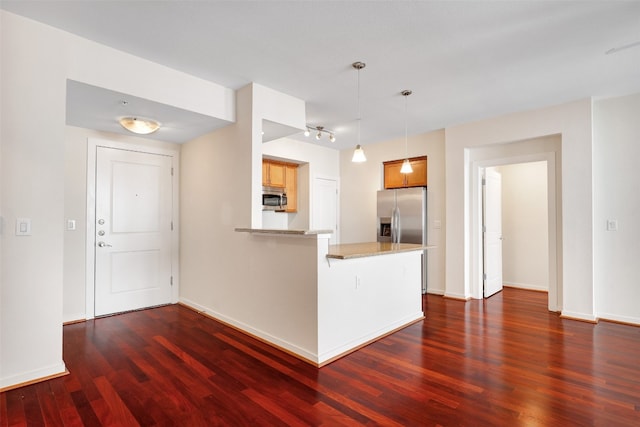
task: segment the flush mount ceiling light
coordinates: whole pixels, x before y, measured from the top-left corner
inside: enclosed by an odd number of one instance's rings
[[[127,130],[134,133],[143,135],[150,134],[156,131],[160,128],[161,124],[157,121],[150,119],[138,117],[124,117],[119,119],[120,125]]]
[[[360,100],[360,70],[365,68],[366,64],[362,62],[353,62],[352,67],[358,71],[357,88],[357,108],[358,114],[357,119],[358,127],[357,142],[358,142],[353,154],[352,161],[358,163],[366,161],[366,157],[362,148],[360,144],[361,134],[361,123]]]
[[[400,172],[404,174],[412,173],[413,171],[411,164],[408,158],[408,140],[407,133],[408,135],[407,127],[408,129],[407,122],[407,100],[408,96],[412,94],[412,90],[404,90],[400,93],[405,97],[405,159],[401,167]]]
[[[335,142],[336,138],[335,137],[335,133],[332,131],[326,129],[322,126],[307,126],[305,131],[304,134],[306,137],[310,136],[311,131],[317,131],[317,134],[315,135],[315,139],[320,140],[323,134],[324,133],[328,134],[330,138],[328,138],[330,142]]]

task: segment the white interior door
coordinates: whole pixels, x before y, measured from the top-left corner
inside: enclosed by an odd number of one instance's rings
[[[171,249],[172,217],[172,157],[103,147],[98,147],[96,155],[95,293],[95,316],[103,315],[170,303],[172,294]]]
[[[502,228],[501,175],[494,168],[486,168],[485,171],[483,190],[483,221],[484,261],[484,297],[486,298],[502,290]]]
[[[314,182],[313,195],[314,193],[313,204],[313,224],[311,228],[317,230],[332,230],[333,234],[330,240],[331,244],[335,244],[339,242],[338,229],[338,185],[337,180],[321,178],[316,178]]]

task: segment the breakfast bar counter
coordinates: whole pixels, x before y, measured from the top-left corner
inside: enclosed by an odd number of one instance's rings
[[[340,259],[348,259],[384,255],[406,252],[417,251],[428,249],[432,247],[419,244],[380,242],[368,242],[366,243],[354,243],[348,244],[330,245],[328,251],[327,258]]]

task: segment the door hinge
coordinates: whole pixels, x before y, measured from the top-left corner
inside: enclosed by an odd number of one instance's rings
[[[173,286],[173,276],[170,276],[170,285]]]
[[[483,273],[483,280],[487,281],[485,280],[487,280],[487,276],[486,273]]]
[[[482,228],[482,232],[485,233],[486,233],[486,226],[483,225]]]
[[[175,168],[171,167],[171,176],[174,176],[174,169]]]
[[[486,185],[486,178],[483,177],[482,180],[481,184],[484,186]]]
[[[174,225],[172,220],[171,222],[171,231],[175,230],[174,229]]]

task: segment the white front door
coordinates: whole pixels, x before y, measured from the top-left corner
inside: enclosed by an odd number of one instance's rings
[[[338,184],[336,180],[323,178],[316,178],[314,182],[313,195],[313,223],[311,228],[317,230],[332,230],[333,234],[330,240],[331,244],[335,244],[339,242],[338,229]]]
[[[502,219],[501,214],[502,210],[501,193],[501,175],[494,168],[486,168],[485,173],[483,189],[483,208],[484,270],[484,297],[486,298],[502,290]]]
[[[171,237],[172,229],[172,157],[168,156],[102,147],[97,147],[96,161],[95,262],[95,316],[103,315],[170,303],[172,295]]]

